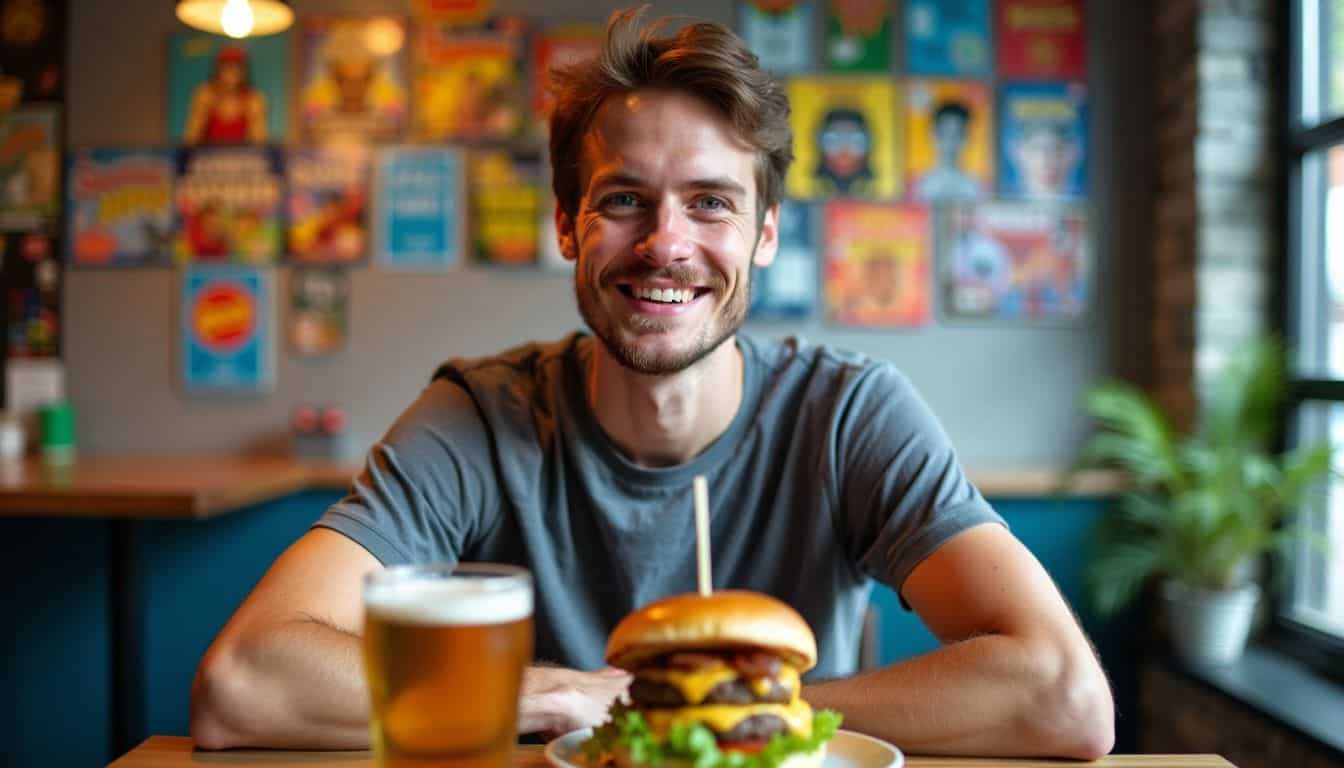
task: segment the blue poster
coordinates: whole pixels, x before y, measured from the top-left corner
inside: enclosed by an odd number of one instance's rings
[[[760,66],[775,74],[810,72],[815,68],[815,4],[812,0],[745,0],[739,3],[738,21],[739,33],[759,59]]]
[[[289,85],[289,33],[236,40],[201,32],[178,32],[171,37],[169,50],[168,125],[170,141],[187,145],[258,143],[284,143],[288,121]]]
[[[1088,137],[1086,88],[1081,84],[1058,82],[1009,83],[1002,86],[999,105],[1000,127],[998,140],[999,188],[1004,198],[1053,201],[1086,199],[1087,194]]]
[[[181,274],[181,370],[184,389],[194,393],[253,394],[270,390],[274,383],[275,315],[272,271],[238,264],[185,267]]]
[[[377,161],[375,204],[375,248],[378,262],[386,269],[444,271],[461,263],[464,246],[464,211],[467,199],[463,191],[463,157],[460,149],[449,147],[401,148],[381,151]]]
[[[988,0],[906,0],[905,11],[907,69],[910,74],[982,77],[991,74],[990,19]]]
[[[65,248],[68,263],[77,266],[128,267],[169,264],[171,250],[174,210],[172,192],[176,169],[173,152],[168,149],[86,149],[75,151],[68,162],[66,189],[67,207]]]
[[[756,269],[753,277],[749,318],[753,320],[802,320],[812,315],[818,305],[820,229],[820,210],[818,206],[787,200],[781,203],[779,218],[779,247],[773,262],[765,268]]]

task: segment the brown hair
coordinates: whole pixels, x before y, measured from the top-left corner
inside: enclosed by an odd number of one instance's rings
[[[767,209],[780,201],[785,174],[792,159],[792,133],[789,123],[789,105],[783,87],[759,66],[758,59],[738,36],[721,24],[706,22],[689,24],[670,37],[658,37],[670,19],[664,18],[641,24],[645,7],[615,12],[608,22],[604,47],[599,57],[552,71],[549,80],[555,104],[550,118],[550,151],[554,194],[561,207],[571,218],[577,215],[580,197],[579,160],[585,133],[599,107],[609,96],[644,89],[676,90],[699,98],[719,112],[756,154],[757,222],[762,220]]]

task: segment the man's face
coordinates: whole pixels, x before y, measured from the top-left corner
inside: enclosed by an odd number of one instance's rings
[[[578,170],[582,192],[575,221],[557,208],[556,219],[562,254],[576,260],[575,289],[582,317],[619,363],[640,373],[665,374],[686,369],[732,336],[744,321],[749,303],[750,265],[766,266],[775,254],[777,206],[768,211],[758,233],[754,153],[712,109],[691,96],[671,92],[643,91],[607,99],[596,113],[583,142]]]

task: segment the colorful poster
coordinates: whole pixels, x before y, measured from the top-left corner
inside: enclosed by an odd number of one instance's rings
[[[9,359],[58,357],[60,353],[61,299],[62,269],[54,237],[35,233],[0,235],[0,256],[3,260],[0,278],[4,291],[6,313],[4,319],[6,354]]]
[[[475,150],[468,157],[471,200],[473,250],[476,258],[483,263],[502,266],[528,266],[537,264],[539,253],[539,224],[544,190],[542,186],[543,172],[539,152],[500,150]]]
[[[348,336],[348,305],[350,290],[348,273],[344,269],[332,267],[295,267],[290,278],[288,329],[289,346],[296,356],[307,358],[320,357],[332,354],[344,347]]]
[[[1079,84],[1057,83],[1012,83],[1001,86],[999,112],[999,190],[1004,197],[1040,200],[1058,200],[1081,199],[1087,196],[1088,133],[1086,88]]]
[[[941,216],[938,244],[943,304],[950,317],[1026,320],[1073,320],[1086,313],[1092,268],[1087,216],[1081,208],[1021,203],[991,203],[973,207],[955,207]]]
[[[989,86],[982,82],[965,80],[918,80],[907,80],[906,134],[908,146],[908,189],[913,200],[935,203],[978,200],[989,196],[993,187],[992,101]]]
[[[59,108],[52,106],[28,106],[18,108],[0,116],[0,230],[15,230],[28,231],[43,228],[57,218],[60,212],[61,138],[59,127]]]
[[[887,72],[890,68],[890,28],[888,4],[885,0],[829,0],[826,24],[825,59],[827,68],[837,71],[854,72]]]
[[[838,325],[870,327],[911,327],[925,325],[931,316],[930,219],[928,210],[922,206],[841,201],[833,201],[825,205],[825,303],[827,320]]]
[[[370,155],[368,148],[356,145],[342,145],[322,148],[292,148],[287,151],[286,161],[288,228],[288,258],[294,263],[346,264],[362,260],[367,252],[367,230],[366,217]]]
[[[749,315],[751,320],[801,320],[812,316],[818,303],[820,270],[819,261],[821,211],[819,206],[787,200],[781,203],[778,227],[779,246],[773,262],[766,267],[754,270]]]
[[[523,29],[516,17],[499,17],[490,26],[466,29],[444,24],[421,23],[416,34],[414,89],[414,134],[417,139],[428,141],[499,139],[518,136],[524,125],[524,99],[521,73]]]
[[[173,141],[188,145],[280,142],[284,140],[288,121],[289,33],[235,40],[202,32],[179,32],[171,36],[169,50],[169,80],[168,131]]]
[[[0,114],[20,104],[44,101],[63,101],[65,82],[66,0],[0,0]]]
[[[284,235],[282,226],[283,170],[280,150],[272,147],[214,147],[178,150],[175,192],[176,229],[173,250],[174,259],[181,263],[204,261],[262,264],[274,262],[283,250]]]
[[[1003,78],[1040,79],[1086,79],[1086,65],[1085,0],[998,0],[996,11],[998,74]]]
[[[273,387],[275,374],[274,351],[274,292],[272,270],[238,265],[189,266],[181,271],[180,370],[184,389],[194,393],[249,394],[265,392]]]
[[[303,19],[301,72],[299,91],[299,115],[303,137],[318,143],[355,143],[382,142],[398,138],[405,126],[408,114],[409,88],[406,71],[407,26],[403,18],[392,16],[314,16]]]
[[[738,26],[740,35],[757,56],[762,67],[777,75],[811,72],[816,67],[815,34],[816,0],[745,0],[738,5]]]
[[[176,172],[173,151],[166,149],[86,149],[75,152],[68,162],[66,182],[66,242],[67,262],[73,266],[137,267],[167,265],[170,261],[173,220],[173,181]]]
[[[381,151],[376,161],[374,231],[376,256],[383,268],[395,270],[443,271],[454,267],[461,262],[465,243],[463,211],[468,200],[464,190],[464,172],[462,150],[452,147],[403,147]]]
[[[551,67],[561,68],[596,57],[600,53],[604,38],[604,28],[601,24],[579,22],[550,27],[535,37],[533,45],[532,67],[532,93],[531,108],[533,118],[544,133],[552,101],[548,88]]]
[[[985,77],[991,73],[989,0],[905,0],[905,31],[908,74],[974,77]]]
[[[791,79],[787,86],[792,112],[794,161],[789,169],[786,185],[789,197],[805,200],[814,200],[836,195],[866,198],[891,198],[899,195],[901,183],[896,114],[898,99],[897,85],[890,78],[868,77],[814,77]]]

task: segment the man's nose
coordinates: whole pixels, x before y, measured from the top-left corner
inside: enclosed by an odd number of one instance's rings
[[[685,213],[678,205],[662,204],[655,211],[648,231],[636,245],[635,251],[637,256],[652,264],[661,266],[689,259],[693,252],[693,243],[691,237],[691,223]]]

